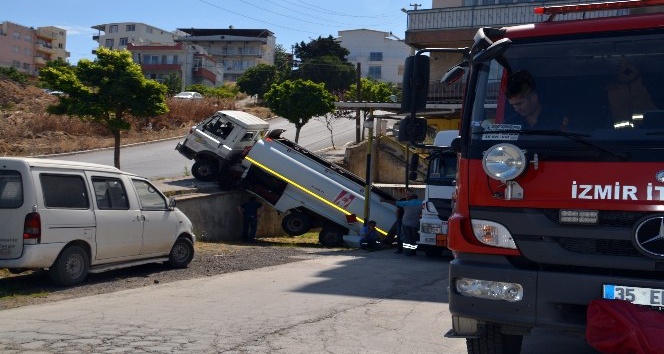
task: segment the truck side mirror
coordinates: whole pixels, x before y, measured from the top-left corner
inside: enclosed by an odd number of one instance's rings
[[[421,117],[413,118],[408,117],[401,120],[399,126],[398,141],[403,142],[408,142],[412,141],[417,142],[422,142],[425,140],[427,131],[427,123],[426,119]]]
[[[429,56],[421,55],[414,55],[406,58],[402,83],[402,89],[403,95],[401,105],[401,112],[411,112],[415,107],[415,111],[421,111],[425,109],[428,94],[428,90],[430,70],[430,60]]]
[[[418,175],[417,172],[419,165],[419,156],[418,154],[414,154],[410,156],[409,167],[409,174],[408,176],[409,180],[414,181],[416,180]]]

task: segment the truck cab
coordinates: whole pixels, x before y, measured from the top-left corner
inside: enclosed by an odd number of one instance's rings
[[[269,127],[269,123],[244,111],[219,111],[192,127],[186,136],[184,141],[178,144],[175,149],[187,158],[195,160],[192,170],[192,175],[197,179],[203,181],[212,181],[219,178],[232,167],[239,164],[242,153],[249,149],[265,134]]]
[[[447,130],[438,132],[434,140],[434,144],[438,149],[432,151],[428,158],[429,162],[426,180],[425,195],[422,205],[419,234],[418,249],[423,250],[427,256],[437,256],[450,252],[447,248],[447,234],[448,224],[447,220],[452,211],[452,197],[455,189],[457,166],[457,153],[450,149],[452,141],[458,137],[458,130]]]

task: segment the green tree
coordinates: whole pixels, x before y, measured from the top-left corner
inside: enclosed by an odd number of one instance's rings
[[[349,87],[355,80],[356,75],[354,66],[334,56],[323,56],[310,59],[301,63],[297,72],[296,77],[303,80],[310,80],[319,83],[324,83],[327,90],[336,94],[341,93],[349,88]]]
[[[269,90],[271,85],[276,82],[278,74],[277,71],[277,67],[273,65],[263,64],[259,64],[246,70],[237,80],[237,86],[239,90],[246,93],[251,96],[256,95],[260,102],[263,98],[264,94]]]
[[[296,44],[294,48],[294,55],[303,62],[316,58],[327,56],[332,56],[337,58],[343,62],[347,62],[346,57],[350,54],[349,50],[341,46],[339,41],[335,40],[330,34],[327,38],[322,38],[320,35],[317,39],[313,40],[306,44],[302,41],[300,44]]]
[[[166,77],[162,83],[167,87],[167,94],[171,96],[176,94],[181,91],[180,90],[182,82],[178,75],[174,74],[176,73],[171,73]]]
[[[63,115],[72,115],[84,120],[98,123],[108,128],[114,137],[114,165],[120,169],[120,148],[121,132],[132,128],[128,117],[148,117],[169,112],[165,102],[166,86],[153,80],[146,79],[143,74],[139,65],[133,62],[130,52],[126,50],[118,51],[101,48],[97,49],[97,58],[93,61],[86,59],[79,60],[77,67],[59,63],[48,65],[40,70],[39,79],[53,89],[62,91],[66,94],[59,97],[59,102],[48,107],[48,113]]]
[[[398,96],[399,91],[395,85],[391,83],[380,82],[369,78],[362,78],[360,83],[361,87],[360,98],[362,101],[383,102],[392,102],[392,96]],[[353,83],[343,96],[354,99],[355,101],[357,89],[357,84]]]
[[[285,118],[290,122],[294,124],[296,129],[295,142],[299,142],[299,136],[301,128],[314,116],[320,116],[334,111],[334,105],[335,97],[325,89],[324,85],[298,79],[294,81],[287,80],[279,84],[275,84],[271,88],[265,95],[265,99],[270,109],[276,114]]]
[[[292,69],[293,61],[292,55],[287,52],[281,44],[277,44],[275,48],[275,55],[274,64],[277,70],[278,75],[277,80],[278,82],[286,80],[291,78],[291,73]]]

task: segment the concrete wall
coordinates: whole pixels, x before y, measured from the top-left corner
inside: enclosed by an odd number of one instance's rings
[[[241,239],[242,227],[242,218],[236,207],[249,199],[249,194],[242,191],[225,191],[216,193],[189,194],[176,197],[177,207],[189,217],[193,224],[195,234],[198,239],[212,241],[237,241]],[[281,226],[282,216],[266,202],[261,201],[264,208],[262,215],[258,221],[257,237],[273,237],[286,235]]]

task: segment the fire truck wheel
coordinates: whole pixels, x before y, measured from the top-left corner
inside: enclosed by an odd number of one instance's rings
[[[192,167],[192,175],[198,180],[206,182],[213,181],[216,177],[218,169],[218,166],[216,162],[208,160],[199,160],[194,163]]]
[[[326,247],[335,247],[343,245],[343,237],[344,231],[338,228],[332,227],[324,227],[319,234],[319,243]]]
[[[479,338],[470,338],[466,340],[467,344],[467,350],[468,354],[519,354],[522,346],[523,336],[519,335],[510,335],[501,333],[501,326],[497,324],[493,324],[489,323],[484,325],[479,334]]]
[[[298,236],[303,234],[307,232],[311,229],[311,222],[309,216],[304,213],[298,212],[291,212],[284,217],[282,221],[282,227],[284,231],[288,234],[292,236]]]

